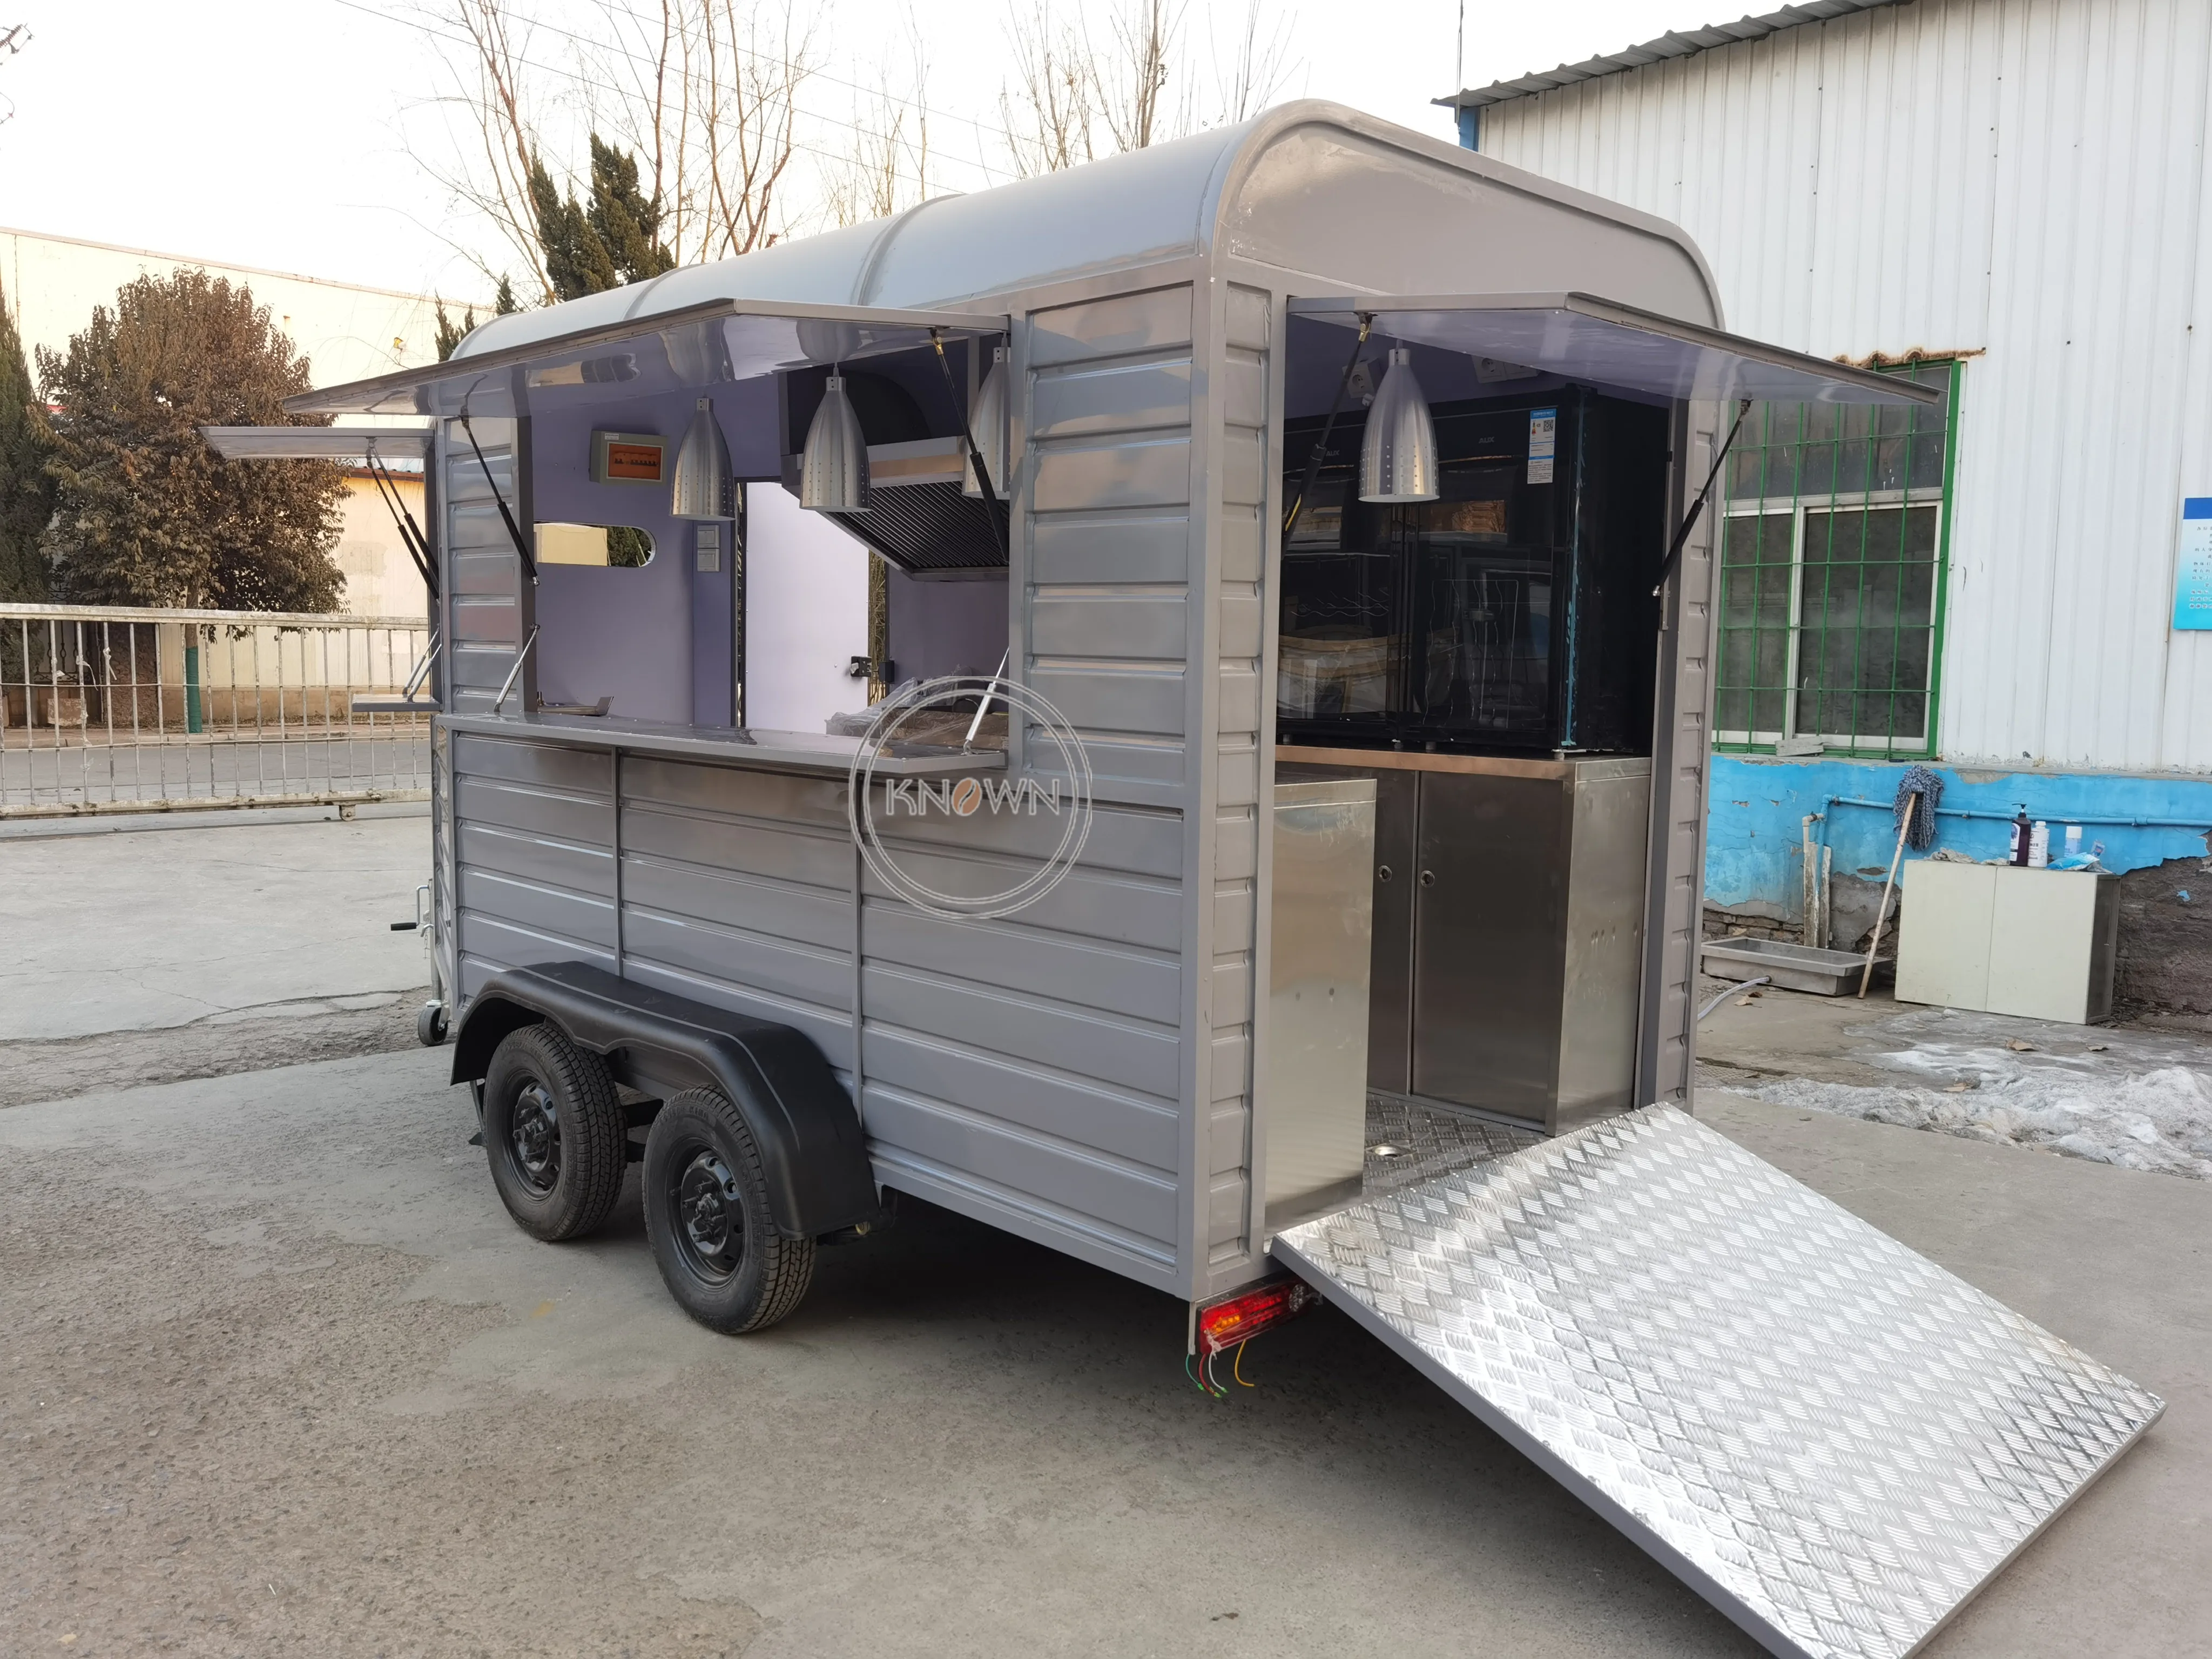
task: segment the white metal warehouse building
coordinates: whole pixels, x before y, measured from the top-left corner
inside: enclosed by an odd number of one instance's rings
[[[1732,330],[1820,355],[1956,377],[1949,431],[1888,446],[1788,411],[1755,410],[1730,464],[1708,901],[1738,915],[1792,919],[1801,816],[1834,795],[1889,800],[1899,763],[1940,758],[1954,802],[2081,823],[2129,878],[2121,988],[2130,1000],[2212,1008],[2212,939],[2174,905],[2207,848],[2185,825],[2212,819],[2212,631],[2175,626],[2185,499],[2212,496],[2212,6],[2203,0],[1812,0],[1767,15],[1669,35],[1611,56],[1455,94],[1462,142],[1485,155],[1682,224],[1713,266]],[[1862,811],[1829,823],[1838,874],[1887,863],[1887,820]],[[1986,856],[2005,833],[2000,823],[1954,818],[1944,842]],[[1839,528],[1879,525],[1899,548],[1854,548],[1847,574]],[[2154,988],[2144,946],[2186,957]]]

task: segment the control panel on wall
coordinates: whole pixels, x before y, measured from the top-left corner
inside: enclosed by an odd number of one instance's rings
[[[719,574],[722,569],[724,526],[716,522],[699,522],[695,526],[695,569],[701,574]]]

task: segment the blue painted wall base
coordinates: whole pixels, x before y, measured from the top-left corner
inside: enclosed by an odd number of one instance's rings
[[[1801,912],[1802,818],[1808,813],[1822,815],[1814,835],[1833,848],[1832,876],[1880,881],[1886,873],[1897,841],[1892,806],[1905,763],[1826,759],[1788,760],[1716,755],[1711,766],[1705,884],[1707,904],[1759,915],[1795,918]],[[2031,817],[2049,823],[2055,857],[2063,848],[2064,824],[2081,824],[2083,848],[2104,842],[2103,866],[2120,874],[2178,859],[2207,857],[2206,830],[2212,828],[2212,778],[2003,771],[1931,764],[1944,781],[1936,844],[1980,860],[2004,856],[2008,844],[2008,822],[2023,802]],[[1927,855],[1907,849],[1907,860]]]

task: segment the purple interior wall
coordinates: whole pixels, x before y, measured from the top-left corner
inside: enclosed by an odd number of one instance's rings
[[[696,574],[690,526],[671,516],[665,487],[592,483],[589,476],[590,434],[597,428],[661,434],[673,447],[680,441],[700,393],[689,391],[567,408],[536,416],[532,420],[533,503],[538,521],[634,526],[653,537],[656,555],[643,568],[544,566],[537,599],[540,634],[536,653],[541,696],[550,702],[591,702],[605,695],[617,716],[678,723],[726,724],[731,717],[733,636],[732,560],[726,555],[719,576]],[[717,387],[709,395],[739,475],[777,465],[776,407],[773,383],[764,380]]]
[[[917,580],[893,568],[889,578],[889,649],[897,682],[956,674],[987,676],[995,672],[1008,644],[1009,603],[1007,580],[1003,574],[983,580],[948,581]]]

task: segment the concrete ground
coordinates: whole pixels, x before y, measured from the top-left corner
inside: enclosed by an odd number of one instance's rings
[[[1729,995],[1724,982],[1707,980],[1699,1003],[1712,1009],[1698,1028],[1699,1084],[1735,1088],[1776,1104],[1842,1114],[2198,1179],[2212,1178],[2212,1036],[2186,1023],[2081,1025],[1902,1003],[1879,989],[1865,1000],[1819,996],[1767,988]]]
[[[890,1232],[826,1255],[811,1297],[787,1324],[752,1339],[719,1338],[681,1316],[657,1282],[632,1193],[599,1237],[559,1248],[530,1242],[500,1209],[442,1053],[416,1050],[104,1094],[0,1112],[0,1648],[28,1653],[1048,1654],[1750,1655],[1752,1644],[1634,1547],[1342,1316],[1326,1310],[1254,1345],[1229,1400],[1202,1398],[1182,1375],[1182,1307],[1098,1271],[920,1206]],[[1766,1105],[1715,1091],[1700,1109],[1725,1132],[2167,1398],[2163,1421],[1936,1639],[1934,1656],[2165,1655],[2202,1650],[2212,1620],[2211,1186]]]
[[[678,1313],[651,1266],[633,1188],[599,1236],[559,1248],[529,1241],[498,1206],[446,1053],[412,1046],[422,946],[386,924],[409,913],[428,853],[421,814],[342,823],[278,813],[112,834],[104,820],[37,833],[0,826],[0,916],[17,945],[2,1009],[0,1156],[0,1653],[822,1655],[826,1653],[1752,1655],[1747,1638],[1340,1314],[1326,1309],[1254,1345],[1230,1399],[1206,1399],[1182,1376],[1180,1304],[943,1212],[910,1204],[895,1231],[825,1255],[811,1299],[786,1325],[753,1339],[718,1338]],[[2212,1185],[1785,1108],[1747,1097],[1773,1067],[1856,1086],[1917,1043],[1911,1012],[1764,997],[1708,1021],[1703,1115],[1728,1134],[2167,1398],[2167,1415],[1927,1650],[1936,1656],[2204,1652],[2212,1619]]]
[[[349,821],[327,808],[0,823],[0,933],[9,946],[0,963],[0,1106],[131,1085],[246,1070],[412,1044],[414,1013],[430,975],[421,939],[389,926],[415,915],[416,890],[430,869],[427,808],[366,805]]]

